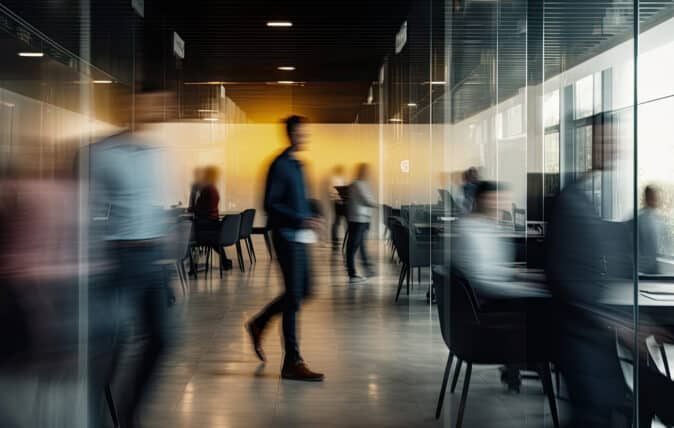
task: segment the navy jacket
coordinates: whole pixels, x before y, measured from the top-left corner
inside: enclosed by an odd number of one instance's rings
[[[291,235],[302,226],[303,222],[312,215],[309,202],[306,196],[305,183],[301,163],[290,154],[291,147],[282,152],[272,163],[267,177],[264,201],[264,208],[268,216],[268,228]]]

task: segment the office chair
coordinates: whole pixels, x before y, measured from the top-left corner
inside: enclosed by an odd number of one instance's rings
[[[466,362],[466,369],[456,425],[457,428],[462,427],[473,364],[518,364],[535,366],[540,376],[549,404],[555,428],[559,428],[558,413],[554,393],[547,349],[538,349],[532,350],[527,348],[526,318],[517,313],[484,311],[480,305],[476,294],[464,276],[456,269],[437,265],[433,270],[433,286],[435,290],[442,336],[450,352],[445,369],[440,393],[436,409],[436,420],[440,417],[448,381],[454,357],[458,360],[452,387],[452,392],[456,384],[462,363]]]

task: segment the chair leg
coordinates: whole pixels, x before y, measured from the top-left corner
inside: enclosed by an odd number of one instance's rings
[[[555,397],[554,392],[550,367],[548,363],[544,363],[539,365],[538,370],[543,386],[543,388],[547,396],[549,403],[552,418],[553,422],[555,428],[559,428],[559,423],[557,406]]]
[[[412,268],[409,266],[408,265],[406,272],[406,277],[407,293],[408,297],[410,294],[410,280]]]
[[[273,259],[273,254],[271,242],[268,232],[265,232],[264,235],[265,245],[267,249],[269,254],[270,260]]]
[[[561,396],[561,377],[559,368],[555,364],[555,376],[556,392],[558,396]]]
[[[464,381],[462,394],[459,407],[457,418],[456,428],[461,428],[465,409],[470,381],[471,374],[472,370],[472,363],[467,363],[466,371]]]
[[[185,268],[184,264],[184,260],[181,260],[179,266],[182,272],[182,275],[185,281],[185,290],[187,291],[189,290],[190,282],[189,276]]]
[[[224,261],[223,252],[224,250],[222,246],[218,248],[219,262],[219,268],[220,278],[224,277],[223,276],[223,265]]]
[[[208,275],[210,260],[210,248],[205,250],[205,261],[204,278],[207,279]]]
[[[399,297],[402,287],[406,272],[408,266],[404,265],[403,265],[399,276],[398,287],[396,294],[395,301],[396,302],[398,301]]]
[[[253,243],[252,237],[249,236],[247,239],[248,243],[250,247],[250,250],[252,254],[254,262],[256,263],[256,255]]]
[[[105,389],[105,393],[106,399],[109,409],[113,423],[114,428],[120,427],[118,415],[116,407],[113,398],[111,389],[109,385],[106,385]]]
[[[453,378],[451,387],[450,392],[452,395],[455,391],[455,389],[457,384],[461,369],[463,361],[457,357],[458,363],[454,373],[454,377]]]
[[[442,384],[436,410],[435,418],[439,419],[442,410],[446,388],[447,388],[448,379],[451,372],[451,368],[453,361],[453,357],[454,357],[452,352],[450,352],[445,368]]]
[[[249,245],[248,239],[244,239],[244,241],[247,251],[250,263],[251,263],[251,268],[253,263],[253,258],[252,253],[250,247],[250,243]]]
[[[186,279],[184,278],[183,273],[181,267],[182,262],[180,260],[176,260],[175,263],[176,271],[178,275],[183,293],[184,297],[186,294],[186,288],[185,283]]]
[[[243,257],[241,245],[240,241],[237,241],[236,244],[237,257],[238,259],[239,265],[241,272],[245,272],[245,266],[243,261]]]

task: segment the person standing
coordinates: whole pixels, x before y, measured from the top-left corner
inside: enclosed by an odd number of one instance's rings
[[[99,212],[107,213],[100,225],[92,227],[92,237],[104,243],[106,256],[112,267],[105,282],[115,289],[107,301],[97,302],[101,307],[123,305],[116,312],[114,349],[111,361],[96,368],[97,372],[103,373],[102,385],[117,384],[119,393],[115,398],[121,427],[133,427],[137,425],[140,406],[148,391],[154,372],[169,343],[167,310],[170,295],[159,260],[163,258],[164,242],[168,225],[159,199],[161,192],[160,170],[163,166],[160,150],[134,132],[126,131],[92,145],[88,149],[89,164],[90,198],[93,217]],[[136,116],[139,131],[143,131],[145,124],[163,121],[163,106],[168,102],[167,93],[140,93],[136,97]],[[89,394],[103,394],[103,386],[97,385]],[[116,361],[116,356],[123,357],[119,365]]]
[[[357,275],[355,265],[355,256],[356,252],[360,252],[360,256],[367,275],[372,277],[373,273],[366,250],[365,238],[369,229],[372,213],[372,208],[377,206],[376,200],[373,195],[368,181],[370,173],[369,166],[364,163],[360,163],[357,168],[357,175],[356,179],[349,188],[349,199],[347,212],[348,226],[349,227],[347,245],[347,267],[350,284],[357,284],[365,281],[364,277]]]
[[[344,169],[340,164],[333,169],[333,174],[330,178],[329,189],[329,195],[334,208],[334,215],[331,229],[332,249],[336,252],[339,248],[339,228],[342,221],[346,215],[346,207],[337,189],[338,187],[342,187],[346,185],[346,182],[343,176]]]
[[[271,318],[279,314],[283,316],[282,327],[284,340],[285,354],[281,375],[285,379],[305,381],[322,381],[325,375],[309,370],[300,353],[296,332],[297,316],[302,300],[310,295],[311,280],[310,275],[309,244],[316,241],[316,231],[321,228],[324,220],[313,213],[306,195],[306,187],[301,164],[295,155],[306,145],[305,118],[298,116],[291,116],[284,121],[290,146],[279,155],[271,164],[267,177],[264,204],[275,250],[283,276],[285,291],[246,324],[255,352],[260,360],[265,361],[265,356],[261,346],[262,335]]]

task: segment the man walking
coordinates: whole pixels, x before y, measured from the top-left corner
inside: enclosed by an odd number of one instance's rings
[[[316,241],[315,231],[322,227],[322,219],[313,213],[306,195],[305,184],[301,163],[295,158],[296,153],[304,148],[306,137],[304,129],[305,119],[298,116],[291,116],[285,120],[290,146],[271,163],[267,179],[264,201],[264,207],[268,217],[268,225],[272,232],[272,239],[284,279],[285,292],[274,300],[259,314],[250,321],[246,326],[252,340],[255,352],[260,360],[266,361],[261,345],[262,334],[270,319],[277,314],[282,314],[285,355],[282,371],[282,378],[305,381],[323,381],[324,375],[310,370],[304,362],[300,354],[296,331],[297,314],[302,300],[310,294],[310,282],[308,245]]]

